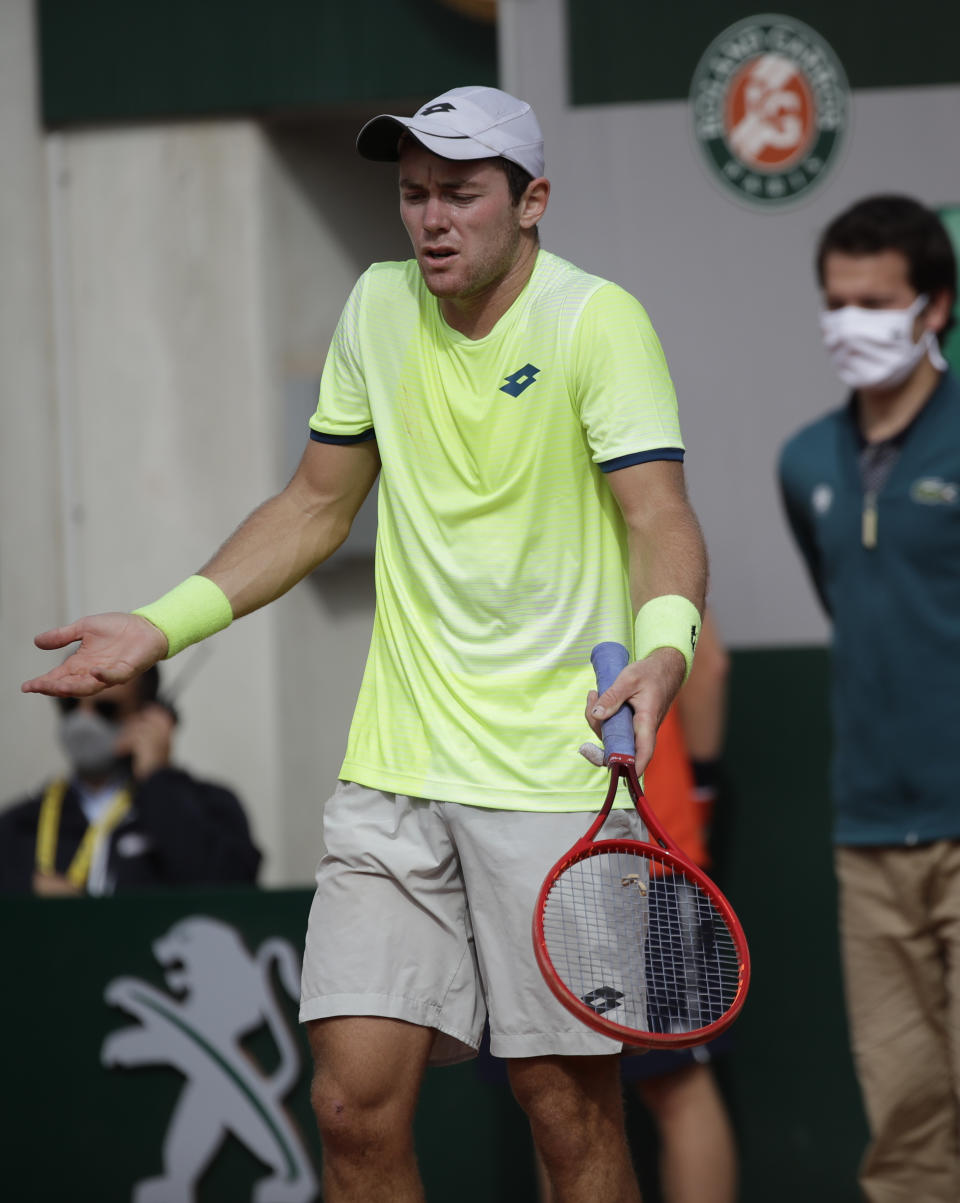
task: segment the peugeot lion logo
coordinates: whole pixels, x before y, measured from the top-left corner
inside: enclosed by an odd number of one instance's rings
[[[274,996],[270,978],[274,968],[285,990],[295,999],[299,992],[299,961],[291,945],[282,939],[267,939],[251,957],[235,929],[220,920],[196,915],[176,924],[152,946],[170,994],[141,979],[121,976],[108,983],[104,999],[139,1022],[109,1034],[101,1049],[101,1062],[107,1068],[165,1064],[177,1070],[186,1079],[163,1140],[163,1175],[136,1182],[132,1196],[133,1203],[194,1203],[199,1180],[227,1137],[231,1134],[272,1171],[255,1183],[252,1203],[309,1203],[317,1197],[317,1179],[294,1123],[281,1103],[301,1077],[300,1053]],[[265,1074],[242,1047],[240,1040],[266,1025],[280,1058],[275,1069]]]

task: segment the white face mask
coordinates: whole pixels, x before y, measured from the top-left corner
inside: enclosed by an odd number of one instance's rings
[[[97,714],[85,710],[77,709],[62,716],[59,725],[59,735],[61,746],[72,768],[77,774],[95,776],[108,773],[114,768],[116,761],[115,749],[120,731],[120,727]]]
[[[938,371],[946,370],[947,365],[941,354],[933,331],[925,330],[918,342],[913,342],[913,329],[916,317],[927,305],[929,298],[921,294],[908,309],[876,310],[850,306],[820,313],[820,322],[824,343],[840,379],[852,389],[882,389],[895,387],[908,378],[926,355]]]

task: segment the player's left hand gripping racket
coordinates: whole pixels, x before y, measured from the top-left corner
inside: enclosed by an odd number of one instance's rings
[[[632,711],[627,705],[602,724],[605,759],[610,768],[610,782],[604,805],[587,832],[550,871],[540,891],[532,923],[536,960],[552,992],[570,1011],[590,1027],[625,1044],[646,1047],[685,1047],[707,1042],[730,1025],[744,1004],[750,976],[749,952],[742,928],[729,903],[710,879],[673,844],[644,799],[635,768]],[[612,806],[622,780],[652,839],[648,842],[625,839],[596,840]],[[629,660],[627,649],[618,643],[601,643],[591,654],[600,694],[606,690]]]

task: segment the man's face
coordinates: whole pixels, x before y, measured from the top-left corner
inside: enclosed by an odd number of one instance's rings
[[[139,682],[133,681],[106,689],[98,695],[86,698],[57,698],[60,713],[59,736],[62,748],[74,772],[82,779],[93,784],[105,781],[119,766],[119,759],[133,752],[129,734],[140,720]]]
[[[496,285],[518,260],[521,235],[520,206],[513,206],[504,170],[490,159],[457,161],[440,158],[410,139],[401,150],[399,163],[401,215],[427,288],[440,299],[466,300]]]
[[[833,250],[826,255],[823,266],[823,288],[825,305],[828,311],[851,306],[868,309],[906,309],[915,301],[918,295],[909,280],[909,266],[905,255],[896,250],[885,250],[874,254],[852,255]]]

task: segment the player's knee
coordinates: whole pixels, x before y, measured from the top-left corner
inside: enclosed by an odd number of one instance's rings
[[[574,1179],[578,1176],[589,1159],[602,1144],[595,1115],[579,1112],[563,1103],[558,1107],[553,1100],[549,1105],[543,1100],[536,1100],[528,1113],[533,1140],[551,1182],[555,1185]]]
[[[375,1156],[378,1146],[383,1142],[383,1135],[369,1110],[355,1104],[342,1092],[333,1091],[329,1092],[314,1087],[310,1095],[319,1132],[326,1156],[355,1160],[366,1154]]]
[[[515,1097],[527,1115],[539,1149],[545,1160],[555,1163],[567,1160],[576,1161],[596,1135],[596,1129],[602,1122],[602,1108],[598,1107],[593,1091],[584,1091],[582,1084],[546,1066],[540,1071],[511,1073],[511,1083]]]
[[[509,1064],[509,1078],[514,1095],[528,1115],[536,1113],[578,1114],[604,1108],[620,1099],[619,1064],[616,1057],[588,1057],[566,1058],[545,1057],[514,1061]]]
[[[314,1074],[311,1089],[311,1102],[326,1155],[348,1160],[374,1160],[381,1156],[391,1156],[410,1140],[410,1121],[403,1111],[381,1095],[359,1093],[342,1085],[321,1072]]]

